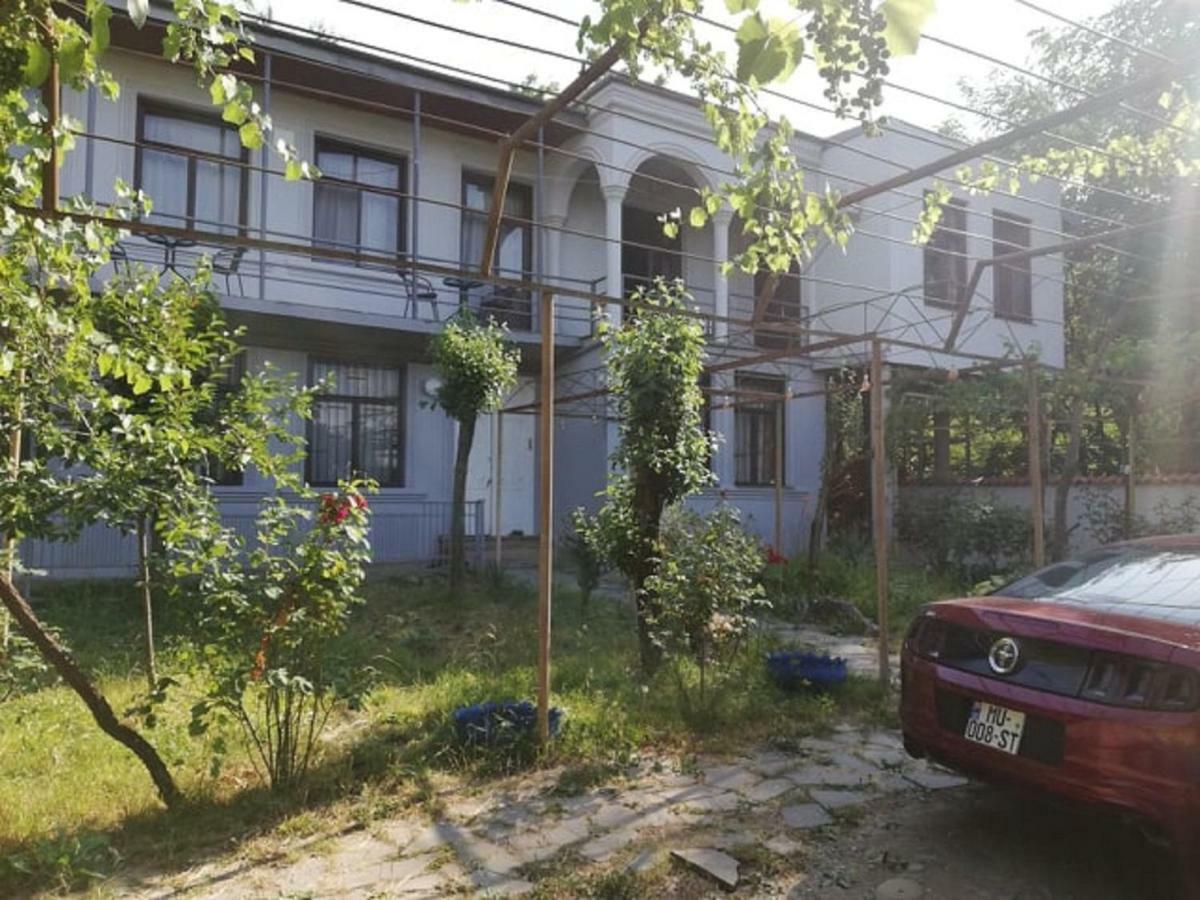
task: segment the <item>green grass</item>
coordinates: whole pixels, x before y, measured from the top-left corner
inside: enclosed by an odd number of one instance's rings
[[[332,721],[321,759],[303,788],[280,796],[265,789],[241,749],[239,732],[219,729],[201,738],[188,735],[189,708],[196,699],[179,633],[179,612],[164,607],[159,617],[160,669],[181,680],[147,735],[167,761],[187,799],[182,809],[163,810],[144,771],[132,756],[100,732],[70,689],[55,685],[0,704],[0,891],[74,887],[121,864],[172,866],[258,838],[365,824],[415,806],[435,816],[437,789],[450,775],[477,781],[533,765],[564,764],[557,791],[567,794],[592,788],[645,749],[681,755],[729,750],[757,741],[782,745],[851,715],[875,721],[892,716],[891,707],[871,682],[852,682],[833,699],[784,694],[767,681],[761,655],[771,647],[759,639],[748,644],[732,670],[719,704],[697,716],[680,706],[671,670],[648,682],[638,672],[633,612],[624,604],[596,597],[585,619],[571,590],[557,590],[552,649],[554,702],[567,710],[566,725],[548,755],[540,757],[527,745],[499,751],[466,750],[455,743],[449,717],[456,706],[493,699],[532,697],[535,685],[536,596],[520,581],[490,579],[455,597],[438,578],[391,576],[368,584],[367,602],[335,649],[355,666],[376,669],[377,682],[361,710],[340,712]],[[117,583],[37,586],[37,609],[63,636],[119,712],[134,706],[144,692],[137,604],[131,586]],[[218,773],[212,772],[213,742],[220,737],[233,749]]]

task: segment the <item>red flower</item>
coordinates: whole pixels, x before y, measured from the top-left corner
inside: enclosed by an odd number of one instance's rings
[[[787,558],[776,551],[774,547],[768,545],[766,549],[766,563],[769,565],[786,565],[787,561]]]

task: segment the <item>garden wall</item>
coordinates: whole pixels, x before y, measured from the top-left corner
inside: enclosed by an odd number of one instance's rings
[[[1179,533],[1200,530],[1200,474],[1148,476],[1137,481],[1135,488],[1136,531],[1140,534],[1168,532]],[[1123,524],[1126,486],[1123,477],[1101,477],[1077,480],[1069,495],[1068,516],[1071,550],[1076,552],[1089,549],[1118,537]],[[1028,482],[1016,479],[995,479],[983,478],[968,484],[946,485],[904,485],[899,488],[898,502],[902,506],[908,498],[922,504],[940,497],[948,502],[993,502],[1000,506],[1016,507],[1028,511],[1033,493]],[[1047,542],[1050,538],[1050,524],[1053,518],[1054,486],[1049,484],[1045,490],[1044,506],[1047,525]]]

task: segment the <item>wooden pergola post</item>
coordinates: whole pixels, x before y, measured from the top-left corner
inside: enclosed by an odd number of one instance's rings
[[[776,404],[775,413],[775,427],[774,456],[773,466],[774,470],[774,547],[777,554],[783,555],[783,497],[784,475],[784,425],[785,421],[784,408],[785,399],[781,398]]]
[[[872,457],[872,476],[871,480],[873,537],[877,587],[878,663],[880,683],[886,688],[890,683],[889,629],[889,576],[886,477],[886,456],[883,397],[882,344],[876,338],[872,343],[870,366],[870,414]]]
[[[538,610],[537,729],[539,744],[544,747],[549,742],[551,616],[553,584],[553,473],[555,378],[554,351],[554,294],[546,290],[542,295],[541,310],[541,349],[539,447],[539,519]]]
[[[504,413],[502,409],[495,413],[495,438],[496,442],[494,482],[494,561],[498,572],[502,566],[502,490],[503,468],[503,425]]]
[[[1033,566],[1039,568],[1045,565],[1044,512],[1044,490],[1041,453],[1041,420],[1039,384],[1036,365],[1030,362],[1027,366],[1028,388],[1028,412],[1027,421],[1029,460],[1029,472],[1031,493],[1032,541]]]

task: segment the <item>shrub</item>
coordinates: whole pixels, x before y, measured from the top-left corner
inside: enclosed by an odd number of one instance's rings
[[[240,537],[224,530],[216,540],[193,546],[180,558],[181,572],[195,572],[199,607],[198,640],[211,676],[206,698],[193,708],[193,732],[203,732],[212,717],[230,715],[243,728],[254,761],[272,787],[280,788],[303,778],[336,699],[351,699],[367,686],[329,659],[329,642],[344,631],[351,609],[361,601],[358,594],[369,558],[367,502],[358,483],[346,483],[335,493],[322,494],[315,510],[290,505],[278,496],[265,502],[258,516],[254,549],[248,550]]]
[[[712,688],[720,686],[725,670],[754,622],[755,613],[770,606],[759,578],[764,560],[757,540],[741,528],[737,512],[723,504],[705,516],[674,506],[664,516],[654,573],[646,580],[646,589],[654,598],[654,615],[650,624],[653,638],[669,659],[694,664],[699,673],[698,692],[694,702],[682,668],[676,667],[681,698],[689,711],[708,713]]]
[[[562,541],[564,551],[574,570],[581,600],[581,608],[586,614],[591,595],[608,569],[608,563],[595,542],[587,539],[588,529],[594,526],[583,508],[577,508],[571,514],[572,530],[565,535]]]
[[[1028,557],[1031,538],[1031,525],[1028,512],[1022,508],[1001,503],[994,496],[976,497],[951,492],[925,496],[903,495],[897,511],[896,527],[899,540],[933,570],[959,574],[976,573],[985,575],[1011,568]]]

